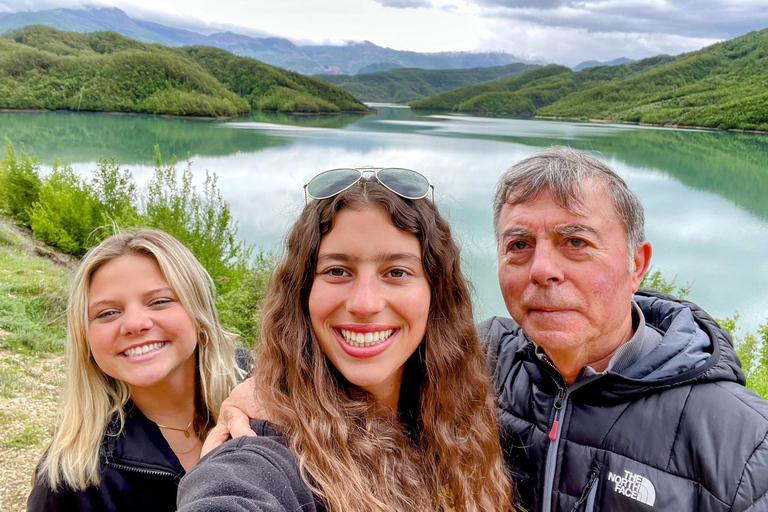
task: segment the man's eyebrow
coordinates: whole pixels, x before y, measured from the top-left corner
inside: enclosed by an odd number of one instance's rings
[[[501,233],[501,237],[504,238],[520,237],[525,238],[533,237],[533,233],[531,231],[521,228],[510,228]]]
[[[363,260],[353,257],[346,253],[324,253],[319,255],[318,262],[329,260],[332,260],[344,262],[353,262],[355,263],[371,261],[379,263],[405,259],[406,260],[412,260],[421,264],[422,262],[421,256],[410,252],[394,253],[381,253],[371,258],[367,258]]]
[[[578,232],[585,232],[593,234],[598,237],[602,239],[601,233],[597,230],[589,226],[577,224],[578,225],[561,226],[554,229],[553,231],[558,234],[564,236],[568,236]]]

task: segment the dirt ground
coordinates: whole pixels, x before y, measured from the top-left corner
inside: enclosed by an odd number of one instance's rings
[[[0,349],[0,512],[13,512],[25,510],[27,497],[30,491],[34,471],[43,449],[50,440],[55,425],[60,391],[64,376],[63,365],[63,356],[37,355],[24,355]]]

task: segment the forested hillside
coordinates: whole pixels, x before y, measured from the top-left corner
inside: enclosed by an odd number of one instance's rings
[[[349,93],[321,80],[271,66],[251,58],[238,56],[217,48],[200,46],[182,47],[178,50],[199,64],[229,89],[249,101],[254,110],[274,110],[284,112],[317,112],[364,111],[368,109]]]
[[[455,89],[488,81],[511,77],[539,67],[538,65],[515,63],[506,66],[453,70],[398,69],[388,71],[354,75],[317,75],[315,76],[341,88],[363,101],[375,102],[404,103]]]
[[[188,49],[169,48],[158,44],[141,43],[112,32],[96,32],[85,34],[59,31],[46,26],[33,26],[9,32],[0,38],[0,108],[124,112],[213,117],[228,117],[249,113],[252,108],[268,110],[314,112],[363,111],[367,108],[345,92],[313,79],[266,65],[252,59],[237,57],[221,50],[212,49],[212,55],[198,48],[206,57],[192,58]],[[226,70],[230,68],[233,58],[247,73],[227,84]],[[220,81],[210,70],[222,71]]]
[[[675,57],[660,56],[623,65],[594,67],[575,73],[565,67],[551,66],[528,72],[507,81],[483,83],[410,103],[413,108],[500,113],[593,119],[729,129],[768,130],[768,29]]]

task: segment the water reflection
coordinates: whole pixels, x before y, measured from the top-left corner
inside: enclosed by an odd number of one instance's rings
[[[206,168],[218,173],[223,194],[231,204],[243,237],[265,249],[277,249],[287,228],[303,206],[302,185],[315,173],[334,167],[364,165],[402,166],[422,170],[436,186],[436,202],[449,218],[463,248],[463,257],[477,292],[478,316],[505,313],[495,274],[495,244],[491,224],[491,194],[498,176],[510,165],[554,143],[598,152],[624,177],[641,198],[647,210],[648,237],[654,245],[653,266],[683,282],[693,281],[692,299],[717,316],[727,316],[738,310],[745,326],[753,330],[768,314],[768,260],[763,256],[768,243],[768,135],[647,129],[633,126],[566,123],[450,115],[415,115],[407,109],[378,106],[377,115],[293,116],[260,113],[228,122],[66,113],[0,113],[0,133],[30,146],[49,166],[56,155],[86,175],[99,157],[114,156],[130,168],[141,184],[151,176],[154,144],[160,144],[164,154],[192,155],[194,172],[202,179]]]

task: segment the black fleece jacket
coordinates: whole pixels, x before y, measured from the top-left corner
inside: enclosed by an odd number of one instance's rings
[[[323,512],[327,511],[323,502],[315,496],[301,478],[296,458],[286,446],[284,439],[272,425],[265,421],[252,420],[250,425],[259,437],[243,437],[231,440],[209,453],[183,478],[179,487],[177,503],[179,512]]]

